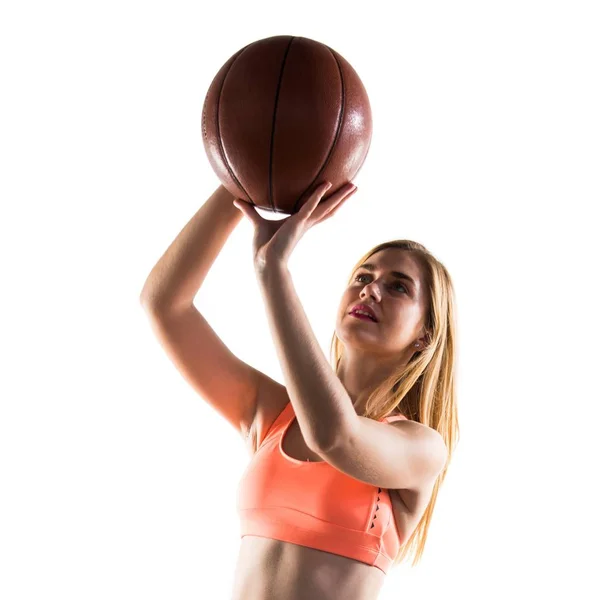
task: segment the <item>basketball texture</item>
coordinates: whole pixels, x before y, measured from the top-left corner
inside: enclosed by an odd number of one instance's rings
[[[324,44],[304,37],[275,36],[253,42],[232,55],[214,77],[205,98],[202,115],[203,142],[210,164],[226,189],[235,196],[265,210],[289,215],[297,212],[317,185],[327,180],[333,184],[324,200],[355,177],[365,160],[370,146],[372,131],[371,108],[365,88],[352,66],[338,53]]]

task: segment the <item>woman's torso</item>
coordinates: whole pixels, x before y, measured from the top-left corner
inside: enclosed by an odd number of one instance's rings
[[[232,600],[339,600],[375,600],[385,580],[385,574],[377,567],[343,556],[278,540],[255,536],[247,535],[242,538],[236,567]],[[389,490],[396,526],[404,539],[408,538],[418,523],[429,500],[432,487],[421,490]],[[320,462],[322,459],[308,448],[295,417],[285,432],[282,442],[283,454],[300,461]],[[283,410],[289,400],[285,386],[277,383],[277,398],[274,403],[273,418]],[[249,450],[253,455],[255,448],[255,440],[251,440]]]

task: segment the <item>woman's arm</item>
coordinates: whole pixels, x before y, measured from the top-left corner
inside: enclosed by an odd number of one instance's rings
[[[171,244],[151,271],[141,292],[140,299],[142,306],[153,309],[177,309],[191,306],[196,295],[212,265],[222,249],[230,234],[243,217],[233,204],[235,198],[221,184],[185,226]]]

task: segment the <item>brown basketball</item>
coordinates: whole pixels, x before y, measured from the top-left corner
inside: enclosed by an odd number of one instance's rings
[[[370,146],[372,131],[371,109],[366,90],[354,69],[340,54],[322,43],[303,37],[275,36],[250,43],[234,54],[221,68],[211,83],[204,102],[202,119],[203,141],[210,164],[226,189],[232,194],[264,210],[288,214],[296,213],[317,185],[327,180],[333,183],[325,199],[355,177],[365,160]]]

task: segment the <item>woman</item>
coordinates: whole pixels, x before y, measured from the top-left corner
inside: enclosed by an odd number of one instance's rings
[[[415,565],[421,557],[439,486],[443,481],[458,434],[454,388],[455,334],[452,282],[445,268],[420,244],[404,240],[380,244],[358,262],[340,303],[332,346],[333,369],[322,354],[293,287],[287,263],[294,246],[309,228],[333,215],[356,188],[349,183],[321,202],[328,186],[318,186],[298,213],[280,221],[266,221],[248,204],[230,195],[222,186],[195,215],[151,272],[141,296],[158,338],[186,379],[246,440],[251,459],[237,489],[242,538],[233,591],[234,600],[315,599],[369,600],[376,598],[390,569],[416,551]],[[206,274],[240,217],[232,206],[244,213],[254,224],[254,263],[286,385],[282,385],[232,355],[192,304]]]

